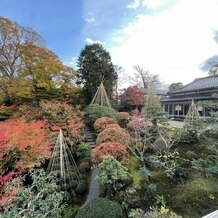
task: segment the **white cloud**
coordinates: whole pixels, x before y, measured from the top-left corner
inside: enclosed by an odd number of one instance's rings
[[[128,6],[127,4],[127,8],[134,9],[135,9],[139,8],[141,4],[141,0],[133,0],[133,2],[131,2]]]
[[[157,8],[165,4],[166,4],[167,1],[170,1],[168,0],[164,0],[166,1],[160,0],[143,0],[142,3],[142,5],[147,7],[153,9]]]
[[[213,38],[214,35],[213,30],[218,28],[217,19],[218,21],[218,0],[210,0],[209,2],[205,0],[182,0],[159,13],[151,14],[139,14],[124,28],[119,32],[122,32],[121,37],[124,36],[125,40],[122,44],[113,46],[109,50],[112,57],[113,63],[124,67],[129,73],[133,73],[132,65],[138,64],[143,65],[151,71],[149,72],[160,74],[161,79],[168,83],[176,82],[179,81],[185,83],[191,82],[196,77],[206,76],[206,74],[199,70],[199,65],[205,60],[215,54],[217,54],[217,45]],[[158,7],[158,0],[155,7]]]
[[[90,12],[87,12],[85,16],[83,16],[84,21],[89,24],[92,23],[94,23],[96,21],[94,17],[94,13]]]
[[[94,44],[95,43],[104,44],[102,41],[98,40],[94,40],[88,37],[85,39],[85,43],[88,44]]]
[[[120,36],[115,36],[117,37],[113,37],[113,41],[119,43],[123,43],[124,42],[124,38]]]

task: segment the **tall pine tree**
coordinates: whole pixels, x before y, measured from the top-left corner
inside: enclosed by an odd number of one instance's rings
[[[97,43],[90,45],[86,45],[83,50],[82,50],[78,59],[78,72],[77,70],[78,79],[77,83],[79,84],[83,84],[83,96],[85,100],[86,103],[89,104],[94,96],[95,92],[96,92],[98,87],[102,81],[103,81],[107,94],[112,99],[112,95],[113,89],[116,83],[117,77],[113,64],[112,65],[110,54],[104,49],[102,45],[101,45]]]

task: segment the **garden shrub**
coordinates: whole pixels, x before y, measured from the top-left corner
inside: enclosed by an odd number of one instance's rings
[[[13,118],[18,119],[18,118],[22,118],[26,120],[28,122],[35,120],[41,120],[43,119],[42,112],[39,107],[35,107],[31,105],[19,105],[19,107],[17,107],[13,114]]]
[[[2,105],[0,107],[0,121],[6,120],[7,119],[11,116],[13,111],[11,110],[14,108],[10,107],[9,107]]]
[[[35,166],[40,166],[43,161],[50,156],[50,148],[51,142],[47,139],[46,135],[45,126],[44,122],[40,121],[33,121],[28,123],[22,120],[12,120],[12,119],[0,123],[0,130],[1,134],[0,143],[0,165],[5,166],[0,169],[0,174],[4,173],[4,169],[14,169],[18,170],[22,172],[27,169],[31,168]]]
[[[90,159],[90,148],[88,144],[83,142],[82,142],[77,146],[76,150],[76,154],[80,159],[84,161],[88,162],[90,162],[86,160],[89,159]]]
[[[75,190],[76,193],[81,194],[85,193],[87,191],[88,187],[87,182],[83,181],[80,181],[77,186]]]
[[[196,153],[193,151],[190,150],[186,152],[186,156],[189,160],[196,159],[198,157]]]
[[[128,167],[129,171],[130,169],[130,173],[132,177],[133,181],[133,186],[135,189],[139,189],[141,186],[142,177],[139,171],[139,161],[135,156],[131,155],[129,160]]]
[[[117,160],[124,164],[128,162],[128,156],[127,147],[119,143],[115,142],[105,142],[107,143],[102,143],[92,150],[91,154],[93,163],[95,164],[99,164],[103,159],[104,157],[109,155],[114,157]]]
[[[83,162],[79,164],[78,169],[81,171],[86,171],[90,169],[90,164],[87,162]]]
[[[174,132],[174,136],[173,136],[175,140],[176,143],[181,144],[193,144],[197,142],[198,138],[196,132],[190,128],[189,129],[186,125],[186,127],[178,128],[176,128]]]
[[[126,128],[128,123],[130,119],[130,117],[129,113],[125,112],[118,112],[116,115],[116,119],[118,123],[122,128]]]
[[[217,200],[218,195],[215,191],[213,187],[217,183],[216,179],[206,178],[199,177],[199,175],[195,174],[191,178],[184,183],[179,185],[174,189],[173,198],[174,199],[172,203],[171,204],[172,209],[176,211],[185,217],[191,217],[196,218],[201,217],[212,211],[217,209]]]
[[[117,142],[124,145],[128,145],[130,142],[130,137],[128,133],[125,129],[118,127],[120,128],[107,128],[99,134],[96,140],[96,145],[98,145],[104,142]]]
[[[113,119],[109,117],[102,117],[100,118],[99,118],[95,121],[94,126],[95,131],[98,133],[102,131],[106,128],[106,126],[110,124],[114,124],[115,123],[114,119]]]
[[[65,138],[65,139],[70,145],[75,144],[81,141],[83,137],[83,134],[82,129],[84,125],[83,122],[83,113],[79,110],[79,106],[74,108],[70,105],[64,102],[43,100],[45,101],[40,101],[40,105],[44,119],[48,121],[48,124],[52,131],[57,131],[61,128],[63,131]]]
[[[64,218],[75,218],[75,217],[78,212],[80,208],[80,207],[76,205],[72,205],[74,206],[69,207],[66,211],[63,217]]]
[[[116,111],[112,108],[107,107],[96,104],[92,104],[92,105],[87,106],[84,111],[85,113],[84,120],[85,118],[85,123],[90,124],[88,125],[93,125],[96,120],[97,119],[103,117],[108,117],[114,119],[115,119],[116,113]]]
[[[105,198],[101,198],[99,197],[93,200],[78,212],[76,218],[123,218],[125,217],[122,210],[121,206],[117,203],[109,200]]]
[[[107,125],[105,129],[112,128],[122,128],[117,124],[111,124]]]
[[[174,178],[177,183],[184,182],[188,179],[187,169],[179,166],[178,165],[175,169],[174,176]]]
[[[3,217],[17,217],[19,213],[19,217],[43,217],[48,218],[53,217],[58,218],[62,217],[64,210],[66,206],[66,200],[64,197],[64,192],[60,191],[56,181],[55,177],[48,175],[41,169],[33,171],[30,175],[32,182],[29,186],[24,186],[24,184],[20,185],[16,196],[11,203],[14,206],[10,210],[3,213]],[[25,176],[21,178],[23,184],[26,178]],[[0,213],[0,217],[2,217],[1,215]]]

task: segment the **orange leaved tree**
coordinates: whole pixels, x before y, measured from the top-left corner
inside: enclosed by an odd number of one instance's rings
[[[50,156],[50,141],[46,137],[46,133],[44,127],[44,122],[40,121],[33,121],[29,123],[19,119],[15,120],[11,119],[0,123],[0,172],[1,174],[7,171],[15,169],[20,171],[24,171],[26,169],[31,168],[35,166],[39,166],[44,160]]]
[[[104,157],[109,155],[114,157],[117,160],[124,164],[128,162],[128,156],[127,147],[119,143],[115,142],[106,142],[108,143],[103,143],[98,146],[91,151],[92,160],[94,164],[98,164],[102,161]]]

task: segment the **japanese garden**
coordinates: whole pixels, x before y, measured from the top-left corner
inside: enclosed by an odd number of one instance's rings
[[[157,91],[162,86],[158,76],[149,72],[139,65],[133,67],[136,73],[130,85],[124,88],[123,83],[128,77],[122,75],[123,69],[113,64],[109,53],[102,44],[96,43],[84,46],[77,60],[77,70],[64,64],[58,56],[47,47],[42,36],[31,28],[23,26],[4,17],[0,17],[0,218],[48,218],[53,217],[74,218],[199,218],[218,210],[218,64],[214,65],[205,78],[200,78],[185,86],[181,84],[172,84],[164,95]],[[181,125],[172,125],[172,120]]]

